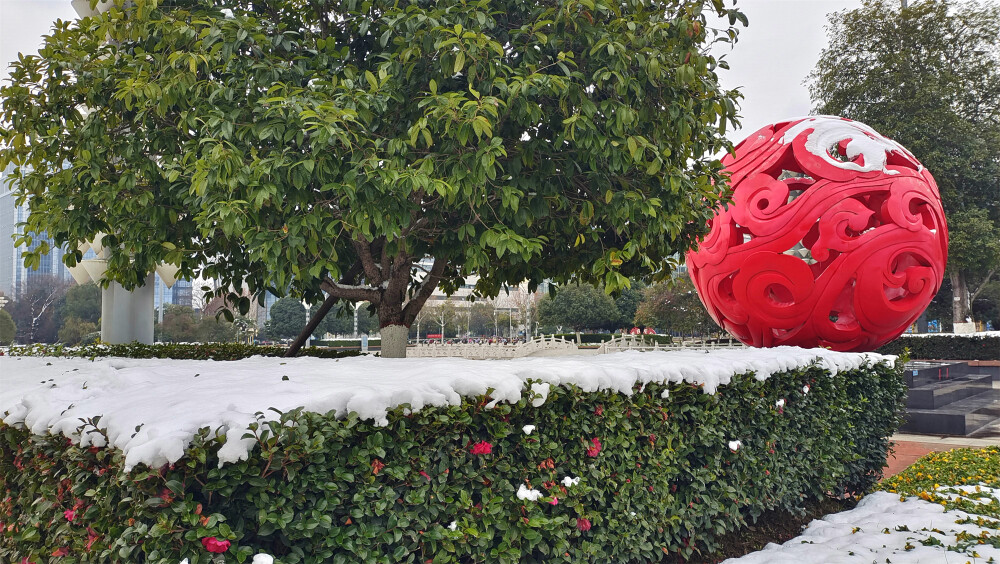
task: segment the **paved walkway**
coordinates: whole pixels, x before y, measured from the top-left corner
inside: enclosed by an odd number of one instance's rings
[[[930,435],[895,434],[891,439],[895,444],[895,453],[889,457],[884,477],[889,477],[900,472],[912,464],[919,458],[931,452],[944,451],[965,447],[978,448],[1000,445],[1000,438],[977,439],[965,437],[941,437]]]

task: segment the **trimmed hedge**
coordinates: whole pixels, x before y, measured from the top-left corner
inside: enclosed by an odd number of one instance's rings
[[[12,356],[61,356],[91,358],[103,357],[151,358],[173,359],[216,360],[220,361],[237,360],[254,356],[262,356],[277,357],[284,356],[286,348],[281,346],[265,346],[236,343],[174,344],[157,344],[149,345],[137,343],[111,345],[103,344],[94,344],[75,347],[68,347],[60,344],[56,345],[40,344],[10,347],[8,354]],[[312,347],[300,349],[298,356],[309,356],[325,358],[340,358],[360,355],[360,351],[350,350],[334,350]]]
[[[123,472],[123,452],[109,448],[79,448],[60,436],[33,436],[24,428],[0,424],[0,562],[43,561],[53,554],[65,554],[61,562],[175,563],[186,557],[193,564],[216,562],[200,541],[212,537],[232,542],[224,554],[225,562],[246,562],[259,551],[275,555],[277,563],[398,562],[654,562],[681,556],[695,560],[717,548],[717,538],[751,523],[766,510],[795,510],[811,499],[869,490],[881,476],[890,437],[899,424],[904,387],[899,368],[877,365],[832,376],[817,366],[777,374],[762,382],[745,373],[712,396],[689,384],[638,386],[632,395],[585,392],[575,387],[553,387],[542,407],[532,407],[530,398],[488,409],[489,396],[465,400],[460,406],[391,411],[386,428],[349,416],[292,411],[256,425],[257,444],[247,461],[217,467],[221,439],[210,439],[205,427],[177,465]],[[536,501],[517,498],[520,486],[540,491]],[[89,420],[79,431],[102,432]],[[565,477],[581,479],[578,484],[564,485]],[[538,426],[528,435],[521,427]]]
[[[958,336],[948,335],[908,336],[904,335],[878,349],[877,353],[891,355],[902,355],[907,349],[911,359],[918,360],[1000,360],[1000,336]]]

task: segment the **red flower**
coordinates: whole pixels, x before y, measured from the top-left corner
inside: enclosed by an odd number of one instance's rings
[[[479,442],[474,444],[471,449],[471,453],[475,455],[490,454],[492,451],[492,444],[488,442],[484,441]]]
[[[420,471],[419,474],[425,478],[426,480],[430,481],[431,479],[430,475],[428,473],[424,471]]]
[[[603,407],[602,405],[598,405],[595,409],[594,413],[597,417],[603,415]]]
[[[222,553],[227,551],[231,543],[227,540],[219,540],[215,537],[208,537],[200,539],[204,547],[208,552],[217,553]]]
[[[64,511],[64,516],[68,521],[72,522],[75,518],[75,511],[73,510],[68,510]]]
[[[578,518],[576,526],[579,530],[584,532],[589,531],[592,527],[591,523],[588,519],[584,518]]]
[[[59,557],[66,556],[69,554],[69,548],[67,547],[61,547],[61,548],[54,550],[51,554],[51,556],[55,557]]]
[[[602,449],[602,444],[598,438],[594,438],[590,441],[592,442],[592,446],[587,448],[586,455],[590,457],[597,457]]]

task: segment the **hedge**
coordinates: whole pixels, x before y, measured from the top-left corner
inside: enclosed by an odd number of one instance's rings
[[[944,335],[929,335],[927,336],[902,336],[878,349],[877,353],[891,355],[901,355],[908,349],[910,358],[921,360],[1000,360],[1000,336],[992,336],[972,335],[966,336]]]
[[[248,460],[219,467],[217,454],[222,442],[203,427],[179,463],[159,468],[138,467],[125,474],[123,452],[112,448],[80,448],[64,437],[31,435],[23,426],[0,425],[0,562],[44,561],[51,555],[64,555],[60,562],[206,563],[247,561],[258,552],[273,554],[278,564],[342,562],[653,562],[680,556],[697,560],[716,548],[719,536],[746,526],[767,510],[796,510],[822,496],[867,491],[880,478],[891,436],[899,424],[904,387],[899,369],[880,364],[831,376],[817,365],[775,374],[762,382],[745,373],[711,395],[690,384],[647,385],[631,394],[585,392],[575,386],[553,387],[542,407],[532,407],[531,398],[487,408],[490,397],[468,398],[459,406],[392,410],[384,428],[355,417],[292,411],[252,426],[258,441]],[[97,421],[84,421],[80,433],[99,432]],[[205,549],[229,543],[221,557]],[[537,491],[538,499],[518,499],[519,492]]]
[[[257,356],[279,357],[284,355],[287,349],[281,346],[265,346],[234,343],[174,344],[158,344],[148,345],[133,342],[129,344],[94,344],[72,347],[61,345],[38,344],[10,347],[7,353],[12,356],[62,356],[87,358],[106,357],[183,359],[228,361]],[[340,358],[360,355],[360,350],[335,350],[313,347],[300,349],[298,356],[311,356],[325,358]]]

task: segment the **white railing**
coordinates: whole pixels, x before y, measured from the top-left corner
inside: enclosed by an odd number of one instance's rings
[[[440,343],[420,344],[407,348],[407,357],[458,357],[472,359],[493,359],[518,358],[544,352],[555,352],[574,353],[578,350],[576,344],[564,338],[548,337],[542,336],[523,343],[510,344],[494,343],[462,343],[444,344]]]
[[[510,344],[494,343],[426,343],[408,347],[407,357],[431,358],[436,357],[458,357],[470,359],[498,359],[519,358],[527,356],[585,354],[589,353],[579,349],[575,342],[561,337],[549,336],[542,336],[523,343]],[[596,350],[590,349],[589,354],[601,354],[633,350],[646,351],[697,350],[729,348],[745,348],[743,344],[735,340],[711,343],[700,340],[683,340],[664,345],[644,339],[641,335],[618,335],[603,343]]]
[[[597,354],[601,354],[625,351],[629,350],[650,351],[695,350],[739,348],[745,348],[745,345],[734,339],[722,342],[708,342],[701,340],[682,340],[666,344],[648,341],[640,335],[617,335],[610,340],[602,343],[598,349]]]

